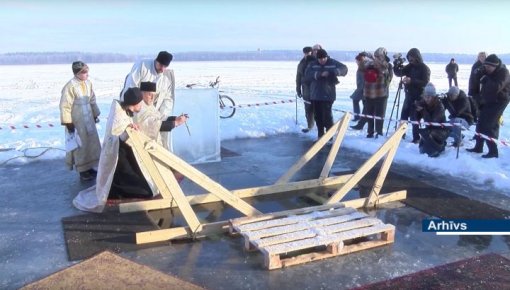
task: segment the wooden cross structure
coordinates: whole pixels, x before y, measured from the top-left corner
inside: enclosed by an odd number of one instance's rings
[[[162,198],[152,200],[123,203],[119,205],[120,212],[145,211],[178,207],[185,219],[187,226],[177,227],[136,233],[136,243],[139,244],[200,236],[229,231],[228,221],[222,221],[202,224],[193,210],[192,205],[222,201],[228,204],[246,216],[255,216],[263,214],[242,199],[244,198],[282,193],[291,191],[333,186],[339,188],[324,204],[330,204],[339,203],[342,199],[378,162],[381,158],[385,157],[371,191],[369,197],[342,202],[345,206],[356,207],[374,207],[380,203],[406,199],[406,191],[399,191],[380,195],[380,191],[403,135],[406,131],[406,124],[402,123],[392,136],[362,165],[358,168],[355,173],[329,177],[330,170],[337,155],[349,123],[350,114],[346,113],[341,120],[336,123],[284,174],[272,185],[232,190],[227,189],[138,131],[128,128],[127,132],[131,140],[133,149],[140,158],[140,166],[147,170]],[[320,175],[317,179],[298,181],[291,181],[292,177],[326,145],[334,137],[331,148]],[[177,171],[207,191],[209,193],[186,196],[183,192],[171,170]]]

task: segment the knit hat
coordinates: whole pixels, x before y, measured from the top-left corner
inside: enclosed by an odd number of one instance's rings
[[[316,55],[317,59],[322,59],[320,58],[328,57],[327,51],[323,49],[320,49],[318,50]]]
[[[173,58],[172,54],[171,54],[166,51],[160,51],[156,59],[160,64],[165,66],[169,66],[169,65]]]
[[[302,51],[304,52],[302,53],[308,53],[312,52],[312,47],[308,46],[307,46],[305,47],[304,47]]]
[[[382,56],[386,56],[387,54],[387,50],[383,47],[379,47],[379,48],[375,50],[374,55],[375,57]]]
[[[135,87],[131,88],[129,88],[124,94],[124,99],[123,104],[127,106],[131,105],[135,105],[139,103],[143,100],[142,94],[139,88]]]
[[[431,83],[429,82],[425,87],[424,89],[423,96],[436,96],[436,90],[435,86]]]
[[[85,69],[88,69],[88,66],[83,62],[81,61],[77,61],[72,63],[72,70],[74,75],[78,74],[80,72]]]
[[[495,54],[492,54],[488,56],[487,57],[483,64],[486,65],[488,65],[496,67],[500,65],[501,61]]]
[[[151,92],[156,92],[156,83],[152,82],[141,82],[140,87],[140,91]]]
[[[449,97],[450,96],[457,97],[460,93],[460,89],[458,87],[454,86],[451,86],[448,92]]]

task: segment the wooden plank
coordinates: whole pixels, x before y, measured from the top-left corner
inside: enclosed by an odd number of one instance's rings
[[[202,224],[202,231],[198,233],[193,233],[189,226],[149,231],[135,233],[136,244],[144,244],[164,241],[168,241],[176,239],[183,239],[197,237],[203,237],[214,234],[219,234],[228,232],[229,226],[228,221],[222,221],[218,222]]]
[[[166,199],[173,197],[187,223],[194,232],[202,230],[202,226],[177,182],[173,174],[164,178],[161,175],[158,167],[147,152],[141,137],[143,134],[128,127],[127,132],[133,144],[133,148],[141,159],[142,164],[139,165],[146,168],[161,194]],[[152,143],[157,144],[153,141],[147,141]]]
[[[231,193],[241,198],[260,196],[274,194],[282,193],[290,191],[321,187],[327,187],[345,183],[353,174],[346,174],[346,175],[330,177],[323,180],[317,179],[300,181],[283,184],[263,186],[241,189],[231,191]],[[119,209],[122,213],[138,211],[146,211],[150,210],[168,208],[170,207],[171,199],[160,199],[156,200],[152,200],[123,203],[119,204]],[[191,195],[186,197],[191,205],[202,204],[221,201],[221,199],[212,193],[204,193],[206,194]],[[173,206],[176,207],[175,203]]]
[[[266,228],[254,231],[240,231],[252,240],[257,239],[261,239],[267,237],[288,233],[296,232],[302,230],[313,228],[318,230],[321,228],[358,219],[366,217],[366,214],[358,212],[352,209],[354,212],[322,219],[312,220],[304,219],[296,223],[279,226],[276,227]]]
[[[323,148],[326,143],[331,139],[336,132],[339,126],[340,122],[337,122],[304,154],[288,171],[277,180],[275,184],[283,184],[289,182],[292,177]]]
[[[402,139],[402,135],[404,134],[405,130],[397,130],[393,139],[396,144],[391,148],[386,156],[375,180],[371,191],[364,205],[365,208],[371,207],[375,207],[378,202],[380,192],[394,158],[399,147],[399,145]]]
[[[331,209],[319,211],[315,211],[308,213],[299,215],[293,214],[282,217],[269,220],[261,221],[239,225],[234,226],[237,231],[245,232],[252,231],[259,231],[265,229],[288,225],[293,224],[300,222],[306,222],[317,219],[321,219],[331,217],[335,217],[342,216],[358,212],[352,208],[339,208],[337,209]]]
[[[373,168],[380,159],[394,146],[398,146],[402,135],[405,132],[406,126],[404,122],[397,130],[371,157],[366,161],[344,185],[331,196],[327,203],[332,203],[339,202],[368,172],[369,170]]]
[[[152,156],[176,170],[206,190],[207,190],[242,213],[248,216],[258,215],[262,213],[237,196],[233,194],[222,186],[201,172],[170,152],[166,151],[161,146],[157,145],[153,148],[148,148],[147,150]]]
[[[406,199],[407,190],[401,190],[403,191],[398,191],[390,193],[380,195],[378,204],[381,204],[389,202],[398,201],[405,199]],[[342,202],[346,207],[358,208],[362,208],[366,202],[366,198],[358,198],[360,199],[356,199]]]
[[[346,112],[341,120],[336,133],[336,137],[331,148],[322,170],[319,178],[322,179],[328,177],[332,166],[338,154],[339,149],[344,137],[348,127],[350,118],[351,118],[351,114]]]
[[[271,213],[266,214],[254,217],[245,217],[237,218],[231,221],[231,226],[238,226],[244,224],[251,223],[259,221],[267,220],[289,215],[295,215],[304,214],[316,211],[329,210],[327,209],[341,208],[345,207],[343,204],[338,203],[334,204],[322,205],[316,206],[303,208],[290,210]]]
[[[279,231],[270,232],[259,231],[252,233],[243,233],[243,236],[250,239],[250,242],[259,247],[273,245],[290,241],[295,240],[303,239],[302,235],[308,236],[311,231],[314,235],[321,234],[326,234],[335,233],[342,230],[346,230],[374,225],[382,222],[380,220],[371,218],[354,221],[351,220],[367,217],[365,214],[356,212],[352,214],[334,218],[328,218],[328,223],[323,219],[306,223],[297,224],[293,227],[289,226],[288,230],[283,228]]]

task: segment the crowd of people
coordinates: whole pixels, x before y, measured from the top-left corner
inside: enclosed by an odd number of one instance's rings
[[[172,152],[168,132],[187,121],[189,115],[170,116],[173,109],[175,82],[173,70],[168,68],[173,58],[172,54],[162,50],[155,59],[146,59],[136,62],[126,77],[120,97],[112,101],[102,147],[95,124],[99,122],[100,112],[92,84],[88,78],[89,66],[80,60],[72,63],[73,78],[62,89],[60,108],[61,123],[65,128],[65,133],[79,144],[66,153],[66,163],[70,169],[76,170],[83,181],[96,179],[95,185],[80,192],[73,202],[76,207],[84,211],[101,212],[108,198],[150,198],[159,193],[144,168],[139,165],[140,158],[133,148],[127,132],[128,128],[139,131]],[[351,96],[356,124],[350,127],[355,130],[361,130],[368,125],[366,138],[376,138],[383,135],[383,126],[390,85],[394,75],[399,77],[405,93],[401,114],[401,121],[425,121],[426,126],[421,128],[415,123],[412,127],[412,142],[419,145],[419,151],[431,157],[439,156],[445,149],[447,137],[452,137],[454,147],[462,146],[464,136],[462,130],[476,123],[476,131],[494,139],[499,137],[500,119],[510,100],[510,76],[506,67],[495,54],[487,55],[481,52],[472,68],[469,83],[468,94],[459,88],[457,82],[458,66],[452,58],[446,69],[450,87],[448,93],[438,95],[434,86],[430,81],[430,71],[417,48],[410,49],[406,56],[408,63],[404,65],[403,58],[397,57],[391,62],[384,47],[379,47],[373,53],[361,52],[356,56],[356,89]],[[339,83],[339,77],[347,76],[348,70],[346,65],[330,57],[321,45],[317,44],[312,47],[303,47],[303,57],[297,66],[296,83],[296,94],[305,100],[306,128],[301,130],[307,134],[313,127],[317,126],[317,137],[321,138],[333,125],[332,107],[336,97],[336,87]],[[489,151],[482,158],[495,158],[499,157],[497,143],[475,135],[476,145],[466,151],[481,154],[486,143]],[[452,123],[452,127],[436,126],[430,123]],[[177,172],[168,171],[178,178],[183,177]]]
[[[486,138],[499,139],[499,128],[503,113],[510,100],[510,80],[509,71],[497,55],[480,52],[471,70],[467,94],[459,88],[457,79],[458,65],[453,57],[445,68],[450,88],[446,94],[437,94],[434,84],[430,83],[430,68],[425,64],[419,48],[411,48],[404,59],[396,54],[392,65],[384,47],[379,47],[373,53],[362,51],[355,58],[357,66],[356,77],[356,88],[350,97],[352,99],[355,125],[350,126],[354,130],[363,130],[368,123],[366,138],[377,138],[383,134],[383,127],[389,92],[389,87],[394,75],[400,78],[399,89],[403,89],[405,95],[400,116],[401,121],[412,121],[412,143],[418,144],[420,153],[425,153],[431,157],[438,157],[445,149],[448,137],[453,138],[452,146],[457,147],[463,146],[464,130],[476,123],[476,145],[472,148],[467,148],[468,152],[483,153],[483,146],[487,143],[488,153],[482,155],[483,158],[495,158],[499,157],[497,143]],[[338,81],[337,77],[346,75],[347,69],[344,65],[328,58],[328,62],[321,63],[319,57],[328,57],[320,45],[302,48],[304,55],[298,66],[296,80],[296,94],[305,100],[305,112],[308,127],[301,130],[306,133],[313,129],[314,121],[318,126],[318,139],[332,126],[331,107],[335,97],[334,89]],[[429,123],[450,123],[451,126],[436,126]],[[425,125],[418,125],[422,120]],[[360,101],[363,106],[361,110]]]

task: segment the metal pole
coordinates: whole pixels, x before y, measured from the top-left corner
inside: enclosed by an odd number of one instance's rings
[[[295,98],[295,123],[297,126],[298,122],[297,116],[298,112],[297,112],[298,110],[298,106],[297,102],[298,104],[297,98],[298,100],[298,96],[296,93]]]

